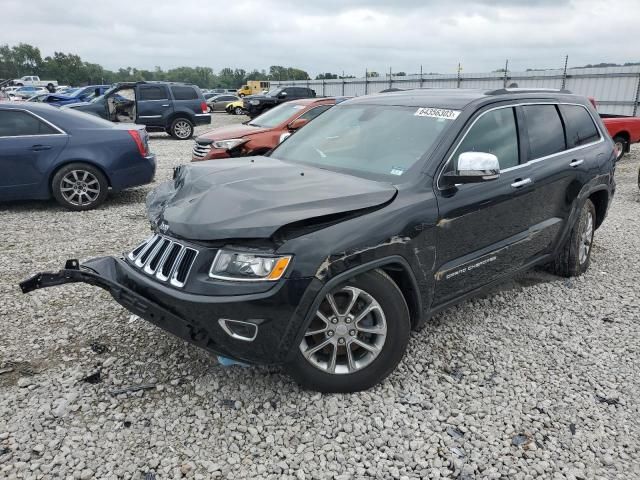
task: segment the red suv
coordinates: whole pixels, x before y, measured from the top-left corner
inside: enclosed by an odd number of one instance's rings
[[[192,161],[198,161],[252,155],[262,155],[272,149],[288,136],[325,111],[345,98],[311,98],[291,101],[277,106],[244,124],[219,127],[197,137],[192,156]]]

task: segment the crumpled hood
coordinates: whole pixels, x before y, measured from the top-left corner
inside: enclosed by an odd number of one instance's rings
[[[241,138],[247,135],[251,135],[263,132],[267,130],[267,128],[253,126],[240,124],[241,125],[232,125],[216,128],[198,136],[195,141],[203,143],[210,141],[217,140],[224,140],[236,138]]]
[[[148,215],[151,222],[165,230],[180,237],[193,240],[213,240],[239,238],[268,238],[281,227],[294,222],[378,206],[391,200],[398,191],[391,185],[303,165],[293,164],[267,157],[246,157],[226,160],[207,161],[183,165],[178,168],[174,180],[161,184],[147,196]]]

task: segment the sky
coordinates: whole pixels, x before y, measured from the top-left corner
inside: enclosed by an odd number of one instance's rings
[[[424,72],[455,73],[459,61],[464,73],[485,72],[504,67],[505,59],[509,59],[511,72],[530,68],[562,68],[565,55],[569,55],[569,67],[591,63],[640,61],[639,38],[640,0],[617,0],[614,6],[601,0],[229,0],[183,0],[176,2],[157,0],[113,0],[97,3],[84,0],[29,0],[3,0],[0,4],[0,44],[28,43],[39,47],[44,57],[58,51],[78,54],[85,60],[112,69],[128,66],[149,69],[160,66],[164,69],[180,66],[208,66],[217,71],[224,67],[267,70],[271,64],[305,69],[312,76],[324,72],[362,76],[366,70],[418,73],[422,64]]]

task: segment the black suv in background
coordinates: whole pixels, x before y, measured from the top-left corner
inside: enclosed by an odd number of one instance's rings
[[[189,84],[165,82],[126,82],[117,84],[103,95],[94,99],[88,103],[73,104],[63,107],[77,110],[93,114],[114,122],[135,123],[145,125],[148,131],[165,131],[176,139],[185,140],[191,138],[196,125],[205,125],[211,123],[211,117],[204,97],[198,86]]]
[[[251,95],[244,98],[243,105],[244,109],[251,118],[255,117],[267,110],[286,101],[307,98],[312,98],[316,97],[316,93],[313,89],[305,87],[279,87],[271,90],[264,95]]]
[[[614,144],[588,99],[564,92],[539,90],[445,90],[425,89],[359,97],[337,104],[283,142],[266,157],[245,157],[179,166],[172,181],[160,185],[146,200],[154,234],[123,257],[100,257],[80,265],[73,259],[59,273],[42,273],[20,284],[24,292],[68,282],[84,282],[109,290],[115,300],[139,316],[211,352],[250,363],[281,363],[304,386],[322,391],[354,391],[369,388],[391,373],[405,354],[412,328],[418,328],[437,312],[535,265],[548,265],[558,276],[578,276],[588,269],[594,233],[605,218],[615,190],[614,174],[616,157]]]

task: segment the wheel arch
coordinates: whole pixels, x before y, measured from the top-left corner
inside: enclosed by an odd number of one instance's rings
[[[622,137],[629,145],[630,139],[630,133],[625,130],[622,130],[618,132],[611,136],[613,138],[618,137]]]
[[[76,163],[83,163],[91,166],[97,169],[104,175],[107,180],[108,186],[112,188],[112,181],[110,177],[106,171],[102,166],[95,162],[89,160],[81,159],[74,159],[72,160],[65,160],[61,163],[57,165],[51,172],[48,178],[48,188],[50,196],[53,192],[52,190],[53,186],[52,184],[54,176],[64,167],[71,164]]]
[[[423,307],[417,280],[409,264],[405,258],[399,255],[394,255],[375,260],[358,266],[343,272],[333,277],[326,282],[316,297],[307,315],[307,323],[310,319],[310,315],[317,309],[325,295],[332,289],[344,282],[352,278],[369,271],[379,269],[388,275],[396,284],[402,293],[408,306],[412,328],[418,326],[422,318]]]
[[[590,193],[588,198],[593,204],[595,208],[596,212],[596,218],[595,227],[596,229],[601,225],[604,220],[608,208],[609,198],[609,192],[605,189],[600,189]]]
[[[179,118],[183,118],[187,120],[195,127],[196,121],[195,123],[195,118],[194,114],[188,111],[184,110],[178,110],[170,114],[168,118],[168,123],[166,128],[170,128],[172,123]]]

